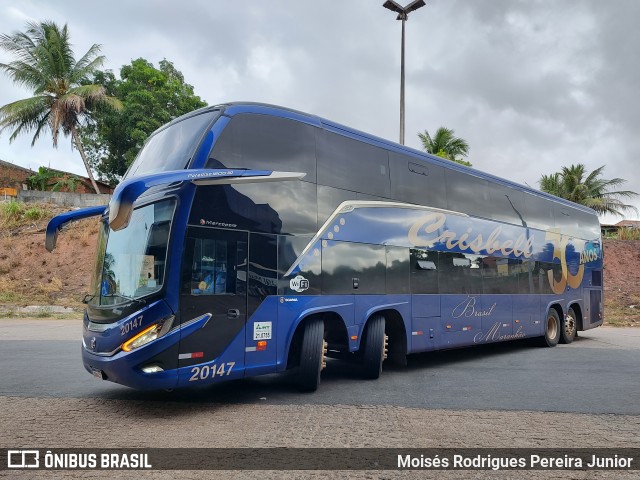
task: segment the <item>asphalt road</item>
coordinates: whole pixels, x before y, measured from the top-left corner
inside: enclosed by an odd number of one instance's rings
[[[407,369],[386,368],[378,381],[361,381],[357,366],[332,359],[323,374],[320,390],[311,394],[300,394],[288,375],[270,375],[201,388],[166,392],[141,392],[93,378],[82,367],[80,356],[80,321],[50,320],[1,319],[0,324],[0,396],[39,398],[46,397],[133,400],[164,400],[188,403],[200,403],[298,405],[307,404],[330,405],[378,405],[451,410],[505,410],[640,415],[640,329],[604,327],[585,332],[572,344],[549,349],[536,347],[527,340],[410,356]]]

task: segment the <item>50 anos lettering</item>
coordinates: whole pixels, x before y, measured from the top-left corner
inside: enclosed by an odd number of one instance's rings
[[[214,377],[219,376],[228,376],[231,372],[234,366],[235,366],[235,362],[229,362],[220,364],[218,368],[215,364],[210,366],[208,365],[192,367],[191,372],[192,374],[189,380],[190,382],[192,381],[205,380],[209,378],[213,379]]]
[[[559,260],[561,268],[561,276],[559,280],[555,279],[553,270],[549,270],[547,273],[549,283],[553,292],[559,295],[563,293],[568,286],[574,289],[579,288],[583,279],[585,268],[584,263],[581,263],[575,275],[569,271],[566,255],[570,237],[567,235],[563,235],[556,231],[551,230],[546,233],[545,240],[551,243],[553,247],[553,261]]]

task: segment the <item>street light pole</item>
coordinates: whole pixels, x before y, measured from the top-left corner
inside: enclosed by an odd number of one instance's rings
[[[405,135],[405,58],[405,23],[408,18],[408,14],[413,11],[426,5],[424,0],[415,0],[403,8],[399,4],[392,0],[386,0],[382,7],[384,7],[398,13],[397,20],[402,20],[401,51],[401,57],[400,102],[400,126],[399,143],[404,145]]]
[[[401,57],[400,100],[400,127],[399,140],[400,144],[404,145],[405,141],[405,65],[405,29],[406,15],[403,15],[402,22],[401,49]]]

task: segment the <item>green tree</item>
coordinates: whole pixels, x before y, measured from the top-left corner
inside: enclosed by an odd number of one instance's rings
[[[77,188],[81,181],[81,179],[74,175],[65,175],[56,179],[56,183],[53,184],[51,188],[52,191],[57,191],[76,192]]]
[[[466,166],[473,166],[470,162],[460,157],[466,157],[469,152],[469,145],[465,140],[454,135],[454,131],[445,127],[440,127],[433,138],[426,129],[423,133],[417,133],[422,143],[423,149],[427,152]]]
[[[46,167],[41,166],[35,174],[28,177],[26,181],[29,187],[34,190],[47,191],[55,183],[55,179],[58,175],[56,172]]]
[[[96,73],[93,80],[106,86],[108,93],[121,99],[124,107],[120,112],[106,111],[100,113],[99,122],[84,129],[82,133],[91,161],[103,179],[112,183],[116,183],[133,161],[149,135],[166,123],[179,116],[207,105],[194,92],[193,87],[185,82],[182,73],[168,60],[162,60],[157,69],[147,60],[140,58],[121,68],[119,79],[110,71]]]
[[[101,47],[95,43],[78,61],[74,57],[66,24],[61,28],[53,22],[45,21],[40,23],[27,23],[27,32],[15,32],[10,35],[0,34],[0,47],[13,56],[14,60],[7,64],[1,63],[0,67],[15,83],[32,89],[34,96],[5,105],[0,108],[0,133],[8,128],[13,129],[9,139],[13,141],[19,134],[35,130],[32,146],[43,132],[48,130],[52,133],[53,146],[57,147],[60,131],[65,136],[71,136],[73,145],[79,152],[95,191],[99,194],[78,130],[81,125],[90,121],[96,109],[103,107],[116,109],[120,107],[120,101],[107,95],[102,85],[88,82],[88,77],[101,66],[106,57],[98,55]]]
[[[633,198],[637,196],[636,192],[625,190],[614,190],[627,181],[621,178],[607,179],[600,178],[605,165],[588,173],[583,163],[566,167],[562,167],[562,171],[547,175],[542,175],[539,181],[541,191],[543,191],[585,206],[592,208],[599,214],[612,214],[622,216],[624,212],[629,211],[638,212],[634,205],[624,204],[621,199]]]

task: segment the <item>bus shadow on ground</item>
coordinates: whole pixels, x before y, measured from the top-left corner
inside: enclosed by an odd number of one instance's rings
[[[322,374],[322,381],[318,392],[314,394],[300,392],[296,382],[298,373],[294,370],[277,374],[271,374],[204,386],[198,386],[170,391],[141,391],[120,389],[99,393],[100,398],[128,400],[220,404],[273,403],[322,403],[321,397],[325,394],[346,388],[350,388],[359,393],[365,393],[378,383],[363,380],[360,364],[356,361],[342,360],[329,358],[327,362],[327,367]],[[409,355],[407,361],[407,366],[384,365],[381,382],[388,376],[411,374],[419,371],[432,372],[444,369],[456,368],[461,364],[477,362],[483,362],[515,353],[528,351],[535,352],[538,347],[535,338],[476,346],[472,348],[462,348]]]

